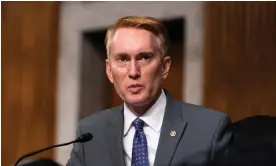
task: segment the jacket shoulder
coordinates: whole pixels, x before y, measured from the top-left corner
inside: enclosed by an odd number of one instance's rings
[[[179,102],[181,106],[182,110],[185,115],[196,116],[202,117],[215,119],[219,119],[228,117],[228,115],[222,111],[216,110],[202,106],[188,103],[183,102]]]
[[[80,120],[78,124],[81,128],[87,128],[87,127],[91,128],[96,127],[100,127],[106,124],[107,121],[110,117],[111,119],[113,115],[118,114],[119,114],[121,110],[121,106],[117,106],[112,108],[99,111],[95,113],[93,113],[86,117]]]

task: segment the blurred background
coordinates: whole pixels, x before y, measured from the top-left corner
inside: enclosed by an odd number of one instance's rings
[[[269,115],[276,116],[276,2],[270,2],[108,2],[1,2],[2,44],[2,110],[1,114],[2,136],[2,165],[7,166],[12,165],[19,156],[30,151],[54,144],[69,141],[75,138],[75,132],[77,121],[89,114],[121,103],[112,86],[105,76],[104,61],[106,57],[105,48],[103,43],[106,29],[119,18],[128,15],[146,15],[156,17],[163,21],[168,29],[172,43],[169,53],[173,59],[171,72],[168,79],[165,83],[165,87],[176,99],[195,104],[201,105],[227,113],[235,121],[254,115]],[[43,153],[31,158],[47,157],[64,165],[68,159],[71,145]]]

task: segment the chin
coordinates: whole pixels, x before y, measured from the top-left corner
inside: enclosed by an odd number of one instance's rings
[[[136,97],[131,96],[133,97],[130,97],[126,99],[126,103],[130,104],[128,105],[137,106],[141,106],[147,103],[147,102],[146,98],[138,96]]]

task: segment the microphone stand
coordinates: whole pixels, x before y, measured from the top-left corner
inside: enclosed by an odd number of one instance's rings
[[[15,166],[17,166],[22,159],[23,161],[23,159],[36,154],[56,147],[65,146],[73,143],[80,142],[78,143],[83,143],[88,141],[92,139],[93,135],[92,137],[92,134],[88,133],[84,133],[75,140],[70,142],[54,145],[44,148],[40,150],[34,151],[30,153],[28,153],[20,157],[15,164]]]
[[[15,164],[15,166],[17,166],[21,160],[27,157],[34,155],[38,153],[41,153],[42,152],[56,147],[68,145],[75,142],[76,141],[71,141],[71,142],[55,145],[53,145],[49,147],[44,148],[40,150],[29,153],[24,155],[19,158]]]

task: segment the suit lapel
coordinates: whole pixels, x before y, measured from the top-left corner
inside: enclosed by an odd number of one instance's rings
[[[111,110],[111,113],[109,114],[107,126],[105,130],[105,138],[107,142],[107,147],[109,151],[109,155],[111,156],[112,162],[113,165],[116,166],[118,165],[123,166],[125,165],[124,157],[123,142],[123,118],[122,107],[120,107],[115,110]]]
[[[154,166],[158,166],[165,165],[167,166],[170,165],[172,159],[179,142],[185,129],[187,121],[182,117],[182,112],[181,105],[172,99],[172,98],[166,91],[167,99],[167,104],[164,118],[161,130],[159,142],[155,159]]]

